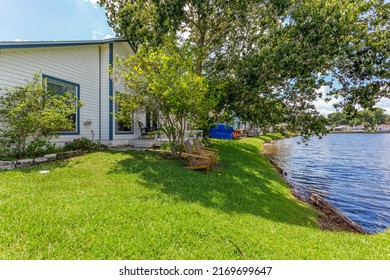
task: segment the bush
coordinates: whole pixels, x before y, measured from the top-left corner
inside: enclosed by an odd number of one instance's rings
[[[64,148],[65,152],[66,151],[83,150],[92,151],[100,150],[102,147],[101,143],[98,141],[93,141],[87,138],[83,137],[81,138],[75,139],[71,142],[66,142]]]
[[[56,153],[59,149],[53,144],[46,140],[36,140],[31,142],[27,145],[26,152],[26,156],[29,157],[37,157],[42,156],[46,154]]]
[[[58,136],[58,131],[63,130],[68,130],[73,127],[73,123],[68,116],[75,112],[78,107],[82,106],[82,102],[80,102],[69,92],[59,94],[48,88],[46,79],[42,79],[40,72],[33,74],[33,80],[28,82],[24,87],[18,86],[0,89],[3,94],[0,94],[0,129],[1,149],[0,153],[9,155],[14,157],[21,158],[28,154],[27,148],[30,146],[30,153],[34,153],[41,148],[50,148],[47,144],[50,139]],[[32,138],[33,144],[28,143]]]
[[[172,150],[173,146],[174,146],[174,142],[162,142],[161,145],[161,149],[164,150]]]

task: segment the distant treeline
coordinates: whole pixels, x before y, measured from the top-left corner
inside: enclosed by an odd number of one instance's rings
[[[386,124],[390,124],[390,115],[386,114],[382,108],[375,108],[372,110],[363,110],[358,112],[356,116],[352,118],[341,112],[337,112],[329,114],[328,117],[329,125],[333,126],[346,125],[354,126],[358,125],[362,125],[366,128],[370,127],[374,127],[375,125]]]

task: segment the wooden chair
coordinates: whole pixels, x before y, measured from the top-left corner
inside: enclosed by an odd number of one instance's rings
[[[197,142],[198,145],[195,145],[194,150],[193,150],[195,154],[198,154],[204,156],[210,157],[211,161],[211,167],[214,167],[215,163],[216,165],[217,154],[215,151],[206,149],[201,144],[199,140]],[[193,139],[194,141],[195,144],[195,139]]]
[[[184,146],[186,153],[182,153],[182,155],[187,157],[189,159],[190,165],[185,168],[190,169],[206,169],[206,171],[207,175],[211,168],[212,163],[210,157],[203,155],[196,154],[193,150],[191,144],[188,139],[184,142]]]
[[[218,156],[218,150],[216,149],[206,147],[200,142],[199,138],[195,138],[193,139],[195,147],[197,151],[202,151],[208,153],[213,153],[214,155],[214,162],[215,164]]]

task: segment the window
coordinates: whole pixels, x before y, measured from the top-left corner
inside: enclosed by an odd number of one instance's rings
[[[116,134],[133,134],[134,129],[133,128],[133,121],[131,124],[129,128],[129,126],[124,124],[124,123],[117,120],[115,122],[115,128]],[[120,110],[120,107],[117,103],[116,106],[116,111]],[[131,118],[134,119],[134,115],[132,114]]]
[[[69,82],[59,79],[43,75],[44,76],[42,77],[47,79],[47,84],[48,90],[57,94],[63,95],[67,92],[69,92],[73,97],[77,97],[78,100],[79,98],[79,85],[74,83]],[[79,109],[75,109],[77,110],[73,113],[67,116],[72,122],[73,126],[71,130],[64,131],[62,130],[58,132],[62,133],[78,133],[79,131]],[[76,106],[76,102],[75,100],[75,104]]]

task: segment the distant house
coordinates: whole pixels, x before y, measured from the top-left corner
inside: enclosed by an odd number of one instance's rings
[[[243,122],[237,117],[235,117],[233,121],[233,125],[234,131],[233,137],[244,136],[255,137],[261,134],[261,129],[257,126],[250,122]]]
[[[378,132],[390,132],[390,125],[388,124],[380,124],[382,125],[377,125],[375,129]]]
[[[138,126],[134,125],[130,128],[125,127],[113,117],[112,113],[116,110],[114,102],[109,98],[124,90],[122,83],[113,80],[108,73],[109,65],[114,63],[114,58],[118,56],[127,57],[135,53],[131,43],[124,39],[117,38],[105,40],[70,41],[11,42],[0,42],[0,88],[6,87],[23,86],[27,80],[31,80],[33,73],[41,71],[43,77],[47,78],[49,87],[59,91],[69,91],[85,104],[76,112],[74,118],[75,126],[74,130],[61,132],[56,142],[63,142],[82,137],[98,140],[111,145],[128,144],[130,139],[138,138],[140,134]],[[151,117],[144,114],[141,118],[144,124],[152,122]]]
[[[349,126],[343,125],[341,125],[334,128],[335,133],[336,132],[351,132],[351,127]]]
[[[352,132],[364,132],[365,130],[363,125],[357,125],[355,126],[354,126],[351,128]]]

